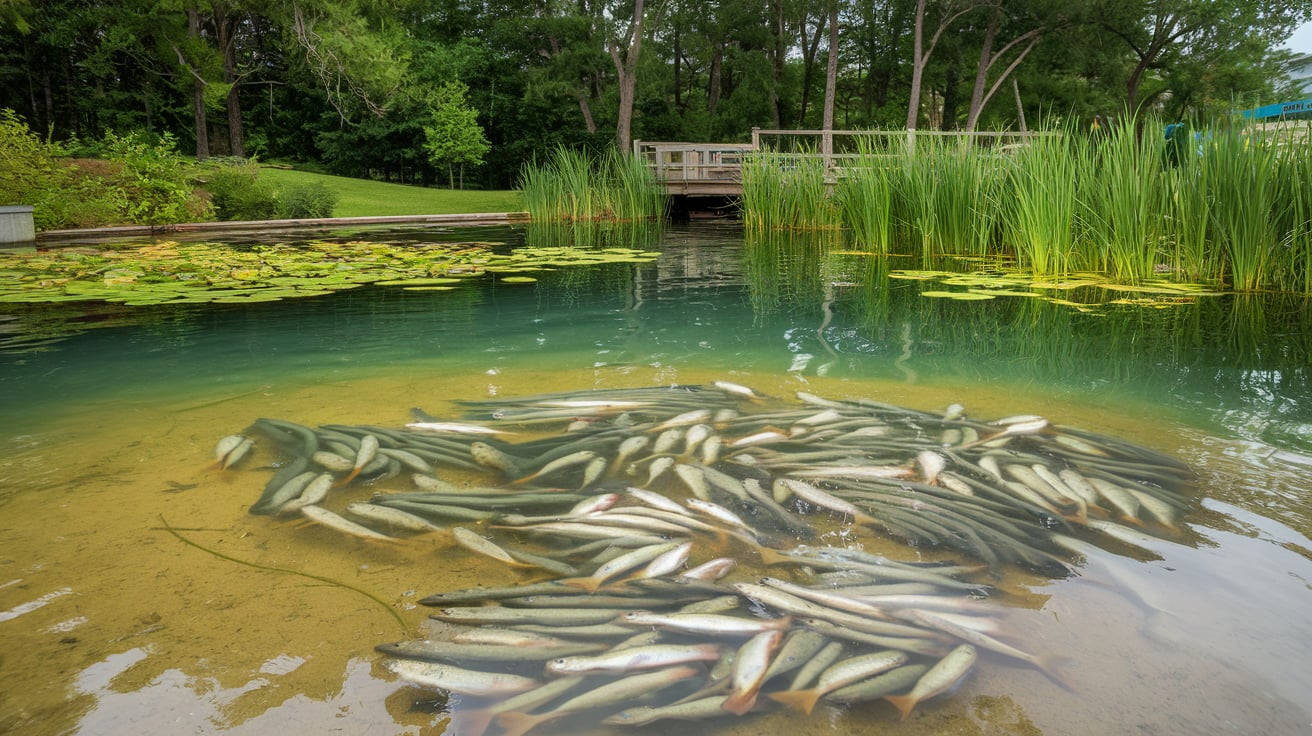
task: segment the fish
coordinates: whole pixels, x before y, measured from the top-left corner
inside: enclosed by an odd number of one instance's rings
[[[416,515],[402,510],[368,503],[352,503],[346,506],[345,511],[352,516],[396,529],[417,532],[430,532],[447,533],[446,529]]]
[[[700,644],[659,644],[631,648],[595,655],[585,655],[559,658],[547,664],[547,672],[554,674],[582,674],[606,672],[624,672],[637,669],[650,669],[691,662],[716,660],[722,655],[722,649],[718,644],[704,643]]]
[[[683,546],[679,541],[641,547],[623,554],[601,565],[592,575],[582,578],[571,578],[560,581],[564,584],[580,588],[589,592],[595,591],[612,578],[634,568],[648,563],[660,556]]]
[[[962,680],[972,669],[977,659],[977,650],[971,644],[960,644],[924,673],[909,692],[903,695],[888,695],[883,697],[900,711],[900,720],[905,720],[920,702],[946,691]]]
[[[721,707],[725,710],[738,715],[742,715],[751,710],[756,704],[759,690],[763,683],[772,657],[785,635],[784,630],[776,629],[758,633],[742,645],[734,655],[730,693]]]
[[[224,470],[231,469],[247,456],[254,445],[254,440],[241,434],[234,434],[221,439],[217,444],[215,450],[216,466]]]
[[[495,559],[512,566],[518,566],[522,564],[501,547],[480,535],[465,528],[457,526],[449,530],[458,544],[473,552]]]
[[[626,677],[600,685],[559,705],[544,713],[534,714],[512,711],[502,712],[493,719],[503,730],[503,736],[521,736],[541,725],[579,711],[592,710],[630,701],[680,683],[697,674],[698,668],[682,665]]]
[[[787,489],[788,493],[812,504],[851,517],[855,523],[864,525],[877,524],[878,520],[851,503],[838,498],[827,492],[811,484],[789,478],[780,478],[775,481],[775,487]],[[779,499],[779,493],[775,492],[775,498]]]
[[[844,704],[864,702],[881,698],[911,689],[930,668],[929,664],[911,664],[898,667],[888,672],[833,690],[822,697],[823,701]]]
[[[422,421],[406,423],[405,427],[413,431],[454,434],[487,435],[514,434],[505,430],[497,429],[474,424],[447,422]]]
[[[765,397],[749,387],[726,381],[720,380],[712,381],[712,386],[730,394],[744,398],[754,402],[761,402]]]
[[[539,687],[543,684],[535,679],[515,674],[469,670],[445,664],[400,659],[387,661],[386,667],[401,679],[423,687],[467,695],[492,697],[513,694]]]
[[[417,640],[376,645],[375,650],[396,658],[440,662],[463,662],[472,660],[490,662],[513,663],[525,663],[542,662],[564,656],[599,652],[608,648],[605,644],[581,642],[567,642],[545,645],[469,643],[449,641]]]
[[[378,541],[399,542],[396,538],[378,532],[344,518],[337,514],[321,507],[313,505],[308,505],[300,509],[301,514],[316,523],[341,532],[367,540]]]
[[[380,445],[378,438],[372,434],[366,434],[360,441],[360,445],[352,469],[338,483],[339,487],[347,485],[362,472],[365,467],[374,460]]]
[[[334,485],[334,477],[329,473],[321,473],[316,476],[308,483],[297,497],[288,501],[279,508],[278,514],[283,515],[299,512],[304,506],[316,505],[324,500]]]
[[[641,726],[663,719],[696,720],[727,715],[730,713],[722,708],[728,696],[716,695],[705,698],[663,706],[638,706],[626,709],[603,719],[602,723],[608,725]]]
[[[878,652],[854,656],[837,662],[824,670],[819,676],[814,686],[800,690],[792,690],[771,693],[769,697],[775,701],[798,709],[809,715],[820,698],[832,691],[906,664],[908,654],[900,651],[886,650]]]
[[[751,618],[713,614],[696,614],[682,613],[664,614],[645,611],[631,611],[621,615],[620,620],[629,625],[659,627],[683,633],[726,636],[753,636],[766,631],[786,631],[791,627],[792,621],[791,617],[773,618]]]

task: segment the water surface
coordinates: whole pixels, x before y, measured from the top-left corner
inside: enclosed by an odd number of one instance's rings
[[[1280,297],[1209,297],[1165,308],[1108,305],[1089,311],[1019,297],[965,303],[919,297],[923,283],[885,278],[887,269],[924,265],[745,243],[731,225],[670,229],[635,245],[662,251],[657,262],[541,272],[535,284],[511,284],[492,274],[445,293],[366,287],[323,297],[250,305],[206,305],[164,310],[63,306],[11,308],[0,375],[0,730],[30,734],[265,733],[276,732],[443,733],[443,699],[393,681],[372,647],[408,635],[376,602],[352,590],[285,571],[306,572],[368,591],[397,610],[413,634],[428,613],[416,600],[441,590],[524,581],[528,576],[430,539],[381,548],[298,522],[247,514],[273,470],[259,461],[222,474],[209,468],[214,442],[264,416],[308,424],[404,424],[415,406],[442,418],[459,416],[456,399],[730,380],[782,398],[801,390],[837,398],[866,397],[930,411],[958,402],[979,418],[1038,413],[1055,422],[1116,436],[1183,458],[1200,474],[1195,507],[1178,539],[1161,541],[1155,555],[1117,546],[1062,580],[1012,570],[1003,585],[1013,606],[1008,630],[1032,649],[1066,656],[1070,692],[1026,666],[988,655],[955,694],[926,702],[904,723],[886,703],[819,709],[810,718],[785,712],[652,727],[651,732],[849,734],[1305,733],[1312,727],[1312,529],[1312,428],[1308,305]],[[382,240],[523,242],[522,229],[479,229],[372,232]],[[901,555],[936,554],[885,543],[878,551]]]

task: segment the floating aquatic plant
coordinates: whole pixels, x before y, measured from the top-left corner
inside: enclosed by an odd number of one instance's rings
[[[570,247],[520,248],[505,254],[495,251],[492,243],[392,243],[314,241],[300,245],[282,244],[235,246],[230,244],[161,242],[126,246],[85,247],[0,253],[0,303],[116,302],[131,306],[142,306],[208,303],[246,304],[325,295],[367,284],[408,288],[451,288],[469,277],[488,272],[519,273],[582,265],[650,262],[660,254],[650,251],[616,247],[599,250]]]

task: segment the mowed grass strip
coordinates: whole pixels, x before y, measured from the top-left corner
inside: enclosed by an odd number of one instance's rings
[[[337,194],[339,198],[333,213],[333,217],[349,217],[448,214],[469,214],[495,212],[516,212],[524,210],[518,191],[453,190],[412,186],[321,174],[282,168],[261,167],[259,176],[279,188],[291,185],[321,182]]]

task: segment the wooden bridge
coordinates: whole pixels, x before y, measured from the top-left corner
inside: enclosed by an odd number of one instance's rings
[[[957,132],[923,131],[767,130],[753,128],[751,143],[702,143],[633,141],[633,154],[645,161],[669,195],[687,197],[736,197],[742,195],[742,169],[747,156],[758,153],[778,157],[781,162],[805,158],[823,160],[827,178],[832,182],[842,177],[845,163],[860,156],[860,150],[891,156],[915,150],[917,139],[948,138],[965,140],[977,146],[1004,151],[1019,146],[1036,137],[1053,134],[1032,132]]]

